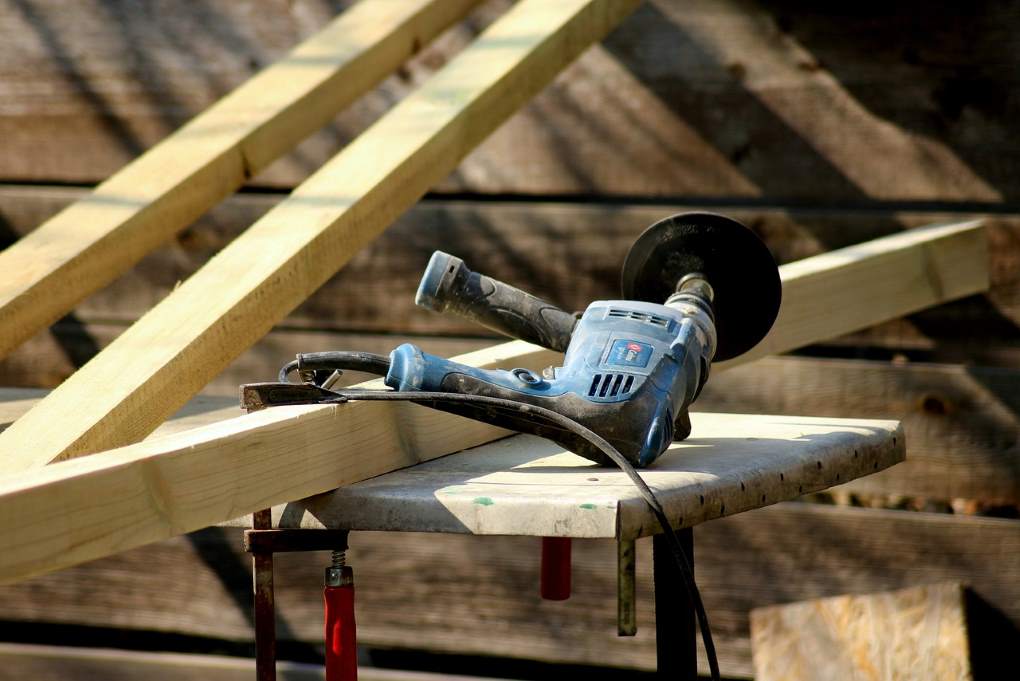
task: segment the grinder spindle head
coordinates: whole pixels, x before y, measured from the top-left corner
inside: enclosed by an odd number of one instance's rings
[[[640,235],[628,253],[622,270],[622,292],[625,299],[662,303],[677,291],[678,285],[689,275],[700,274],[710,285],[718,342],[714,360],[730,359],[748,351],[765,337],[777,317],[781,299],[781,284],[777,266],[767,247],[751,230],[731,218],[707,212],[693,212],[671,216],[653,224]]]

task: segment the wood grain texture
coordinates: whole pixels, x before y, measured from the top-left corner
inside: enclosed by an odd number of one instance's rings
[[[752,610],[750,619],[752,650],[756,681],[810,681],[821,678],[836,681],[969,681],[973,678],[966,621],[964,589],[960,584],[935,584],[879,594],[834,597]]]
[[[421,45],[468,12],[474,0],[395,2],[391,0],[368,0],[354,6],[272,66],[263,70],[98,186],[91,192],[0,253],[0,270],[10,273],[0,285],[0,357],[73,308],[78,301],[111,281],[314,130],[323,126],[341,110],[402,64]]]
[[[784,265],[780,270],[783,288],[783,297],[778,316],[771,330],[761,342],[745,354],[714,366],[720,369],[749,362],[757,358],[780,353],[891,319],[946,301],[988,290],[988,247],[985,232],[980,220],[958,224],[932,226],[884,237]]]
[[[574,0],[552,3],[529,0],[515,6],[414,94],[410,95],[193,276],[17,423],[0,433],[1,471],[21,470],[139,440],[195,394],[231,360],[256,341],[451,170],[475,146],[593,42],[598,41],[634,9],[638,0]],[[47,428],[56,414],[61,414],[61,429]]]
[[[927,224],[961,221],[974,216],[966,213],[743,208],[664,204],[660,206],[431,200],[418,204],[351,261],[280,323],[291,329],[403,334],[476,335],[488,332],[454,315],[439,315],[414,306],[413,295],[428,258],[435,249],[455,250],[471,267],[527,289],[570,310],[582,309],[592,300],[618,296],[618,274],[628,247],[646,226],[670,213],[700,209],[721,210],[745,222],[765,240],[780,264]],[[989,245],[990,288],[987,294],[971,296],[826,342],[818,351],[853,356],[886,357],[896,353],[943,362],[1015,366],[1020,356],[1020,219],[1015,215],[985,215]],[[135,321],[280,200],[280,195],[240,194],[225,201],[163,249],[157,250],[116,282],[82,302],[75,310],[75,319],[86,323]],[[25,233],[82,194],[81,190],[0,186],[0,242]],[[591,237],[592,224],[598,224],[598,237]]]
[[[531,658],[544,661],[653,669],[655,653],[650,541],[637,541],[638,635],[632,639],[616,637],[616,546],[612,541],[574,541],[574,593],[567,602],[542,601],[538,593],[539,541],[533,538],[361,532],[352,534],[348,558],[358,579],[359,639],[368,647]],[[706,523],[695,528],[699,580],[716,638],[725,677],[752,677],[749,613],[754,608],[845,594],[867,594],[947,581],[965,582],[1016,626],[1020,624],[1020,521],[788,503]],[[0,621],[75,624],[98,628],[183,633],[235,641],[251,640],[250,567],[240,548],[239,529],[209,529],[0,589]],[[277,596],[282,640],[320,641],[321,573],[329,554],[278,555]],[[1015,648],[1005,646],[999,653],[1008,656]]]
[[[94,649],[55,645],[41,645],[0,643],[0,680],[32,679],[36,681],[86,681],[92,679],[124,681],[193,681],[198,678],[207,681],[249,681],[255,674],[254,660],[211,655],[140,652],[109,649]],[[357,673],[361,681],[480,681],[479,677],[383,669],[361,666]],[[281,661],[276,664],[279,681],[322,681],[325,677],[322,666]]]
[[[783,357],[767,358],[712,376],[694,408],[698,411],[828,417],[848,416],[902,421],[907,443],[907,459],[896,466],[852,482],[845,489],[862,494],[939,500],[970,499],[995,504],[1016,504],[1020,499],[1020,465],[1017,454],[1020,437],[1020,371],[972,366]],[[487,339],[376,336],[281,331],[270,334],[208,386],[212,396],[221,396],[228,408],[216,417],[234,416],[238,384],[272,378],[283,361],[298,352],[334,349],[358,349],[385,354],[398,342],[414,342],[428,351],[449,357],[490,343]],[[3,377],[17,376],[27,383],[39,377],[35,367],[61,364],[71,370],[59,348],[39,345],[28,346],[35,354]],[[0,403],[0,424],[8,424],[27,410],[44,393],[36,392],[33,400]],[[114,334],[89,326],[92,337],[108,340]],[[210,422],[194,419],[195,427]],[[362,380],[350,375],[347,382]]]
[[[274,526],[360,530],[633,539],[662,532],[661,527],[630,479],[621,471],[601,467],[536,436],[518,435],[360,482],[316,497],[274,508]],[[692,437],[676,444],[640,474],[657,496],[671,524],[679,529],[787,500],[896,465],[904,457],[904,436],[897,422],[887,421],[728,414],[692,414]],[[248,515],[237,522],[251,527]]]
[[[345,404],[288,406],[269,409],[177,434],[4,477],[0,482],[0,533],[7,548],[0,557],[0,581],[11,581],[54,570],[234,518],[277,504],[299,499],[505,436],[507,431],[488,424],[405,403],[362,402]],[[459,361],[480,366],[504,366],[508,358],[535,369],[547,364],[552,353],[518,341],[460,357]],[[364,457],[366,449],[376,455]]]
[[[951,2],[917,7],[893,3],[867,10],[792,1],[767,2],[650,0],[601,48],[589,53],[473,156],[444,186],[457,191],[542,194],[552,193],[764,197],[817,203],[865,203],[872,199],[1015,201],[1019,190],[1012,174],[1020,154],[1015,128],[1020,54],[1014,37],[1019,11],[1010,3],[989,3],[965,9]],[[304,37],[336,10],[328,0],[210,0],[180,9],[170,0],[62,3],[58,0],[17,0],[0,22],[0,82],[10,84],[0,122],[0,178],[98,182],[129,159],[134,148],[148,146]],[[293,186],[409,88],[412,81],[471,37],[473,26],[466,26],[440,51],[430,52],[365,105],[259,179],[280,186]]]

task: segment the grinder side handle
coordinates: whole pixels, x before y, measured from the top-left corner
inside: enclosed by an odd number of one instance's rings
[[[569,345],[572,332],[577,320],[575,316],[549,303],[505,283],[470,270],[461,259],[437,250],[432,256],[420,283],[415,300],[417,305],[439,312],[451,311],[499,333],[564,353]]]

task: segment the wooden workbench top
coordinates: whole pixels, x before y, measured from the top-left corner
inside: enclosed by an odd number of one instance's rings
[[[600,467],[544,439],[528,435],[517,435],[273,509],[274,526],[289,528],[446,532],[497,535],[568,536],[582,538],[631,538],[657,533],[659,526],[631,482],[617,469]],[[687,441],[676,443],[652,466],[641,471],[678,528],[788,500],[884,469],[904,459],[904,437],[897,421],[692,413],[693,433]],[[250,526],[250,516],[234,522]]]

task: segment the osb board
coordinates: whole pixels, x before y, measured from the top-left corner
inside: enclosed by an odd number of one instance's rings
[[[597,50],[582,59],[443,184],[443,189],[489,193],[729,196],[863,203],[870,199],[1000,201],[1019,196],[1013,174],[1020,152],[1014,124],[1018,109],[1017,7],[1011,3],[909,5],[895,2],[858,8],[811,5],[795,0],[764,3],[735,0],[651,0]],[[107,175],[313,31],[348,3],[325,0],[210,0],[206,2],[17,0],[0,18],[0,83],[6,84],[0,118],[0,177],[26,181],[93,182]],[[467,42],[507,2],[496,0],[386,83],[383,88],[258,179],[260,183],[290,187]]]
[[[751,643],[756,681],[812,681],[820,678],[829,681],[968,681],[972,680],[963,587],[958,584],[935,584],[880,594],[836,597],[756,609],[751,611]]]
[[[441,315],[414,306],[414,292],[431,253],[437,249],[454,252],[474,269],[519,286],[570,310],[583,309],[591,300],[616,297],[623,258],[635,238],[647,225],[674,212],[706,208],[727,213],[747,223],[763,238],[781,264],[925,224],[959,221],[973,216],[973,212],[925,211],[754,208],[669,204],[655,206],[529,202],[424,201],[410,211],[289,316],[282,324],[291,329],[404,334],[487,335],[479,326],[453,315]],[[1020,217],[1006,213],[986,219],[989,240],[991,291],[947,304],[829,342],[828,347],[840,353],[895,353],[946,361],[1016,366],[1020,353]],[[75,311],[76,320],[87,323],[134,321],[278,201],[279,195],[243,194],[226,201],[164,248],[156,251],[115,283],[84,301]],[[9,243],[82,194],[81,190],[0,186],[0,244]]]
[[[274,508],[275,524],[284,527],[323,528],[591,538],[634,538],[662,531],[647,505],[623,471],[600,466],[536,436],[519,435],[350,485],[326,494]],[[904,438],[898,422],[727,414],[692,414],[692,437],[671,446],[658,460],[640,472],[676,527],[687,527],[790,499],[884,469],[904,459]],[[250,526],[250,517],[238,520]]]

